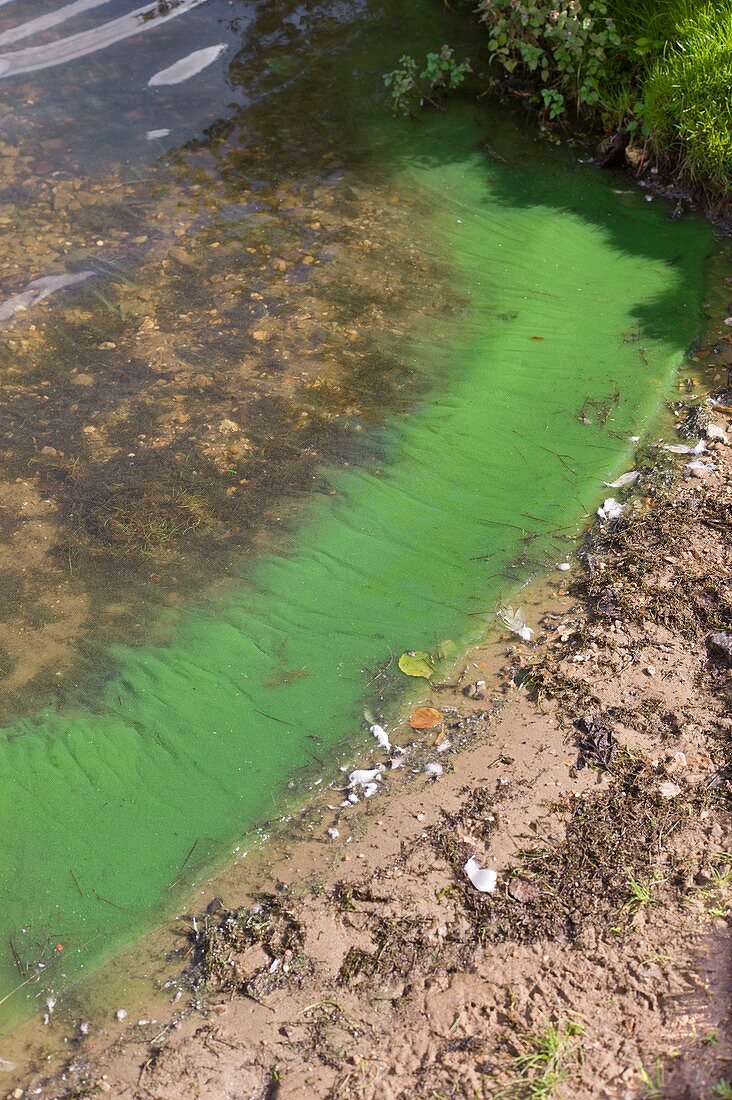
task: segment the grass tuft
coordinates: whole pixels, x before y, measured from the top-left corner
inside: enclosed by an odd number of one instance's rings
[[[495,1094],[497,1100],[549,1100],[560,1095],[560,1085],[571,1078],[582,1065],[582,1049],[580,1041],[584,1031],[584,1026],[575,1019],[567,1019],[554,1022],[547,1022],[535,1031],[526,1032],[518,1038],[521,1049],[512,1060],[508,1068],[512,1079]]]

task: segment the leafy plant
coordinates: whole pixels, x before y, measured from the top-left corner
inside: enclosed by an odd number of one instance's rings
[[[489,30],[488,49],[494,62],[510,77],[516,74],[532,80],[537,86],[535,97],[548,121],[560,118],[571,103],[578,109],[600,105],[603,93],[603,81],[607,74],[609,55],[621,45],[620,36],[603,0],[511,0],[480,0],[478,7],[481,20]]]
[[[457,89],[472,70],[470,60],[466,58],[460,63],[455,58],[453,48],[444,44],[439,52],[427,53],[423,70],[418,73],[418,64],[413,57],[406,55],[401,57],[397,67],[384,75],[384,85],[391,90],[392,107],[395,114],[409,114],[411,105],[415,100],[422,106],[428,104],[436,108],[442,108],[446,96]]]

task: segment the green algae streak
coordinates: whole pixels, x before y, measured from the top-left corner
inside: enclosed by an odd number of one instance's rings
[[[52,961],[56,944],[63,944],[63,973],[74,976],[171,908],[185,878],[224,854],[288,805],[288,782],[335,776],[337,756],[365,743],[363,713],[374,671],[406,648],[430,650],[447,637],[464,646],[481,636],[498,600],[510,594],[512,562],[557,560],[557,532],[573,528],[598,506],[605,481],[621,471],[631,452],[630,438],[648,427],[699,324],[702,264],[710,245],[709,231],[696,219],[670,223],[664,206],[613,193],[612,182],[552,151],[541,156],[493,119],[490,139],[506,160],[485,158],[482,113],[468,107],[415,124],[401,124],[381,149],[400,187],[413,188],[416,216],[431,212],[435,244],[452,268],[450,291],[463,297],[464,313],[441,330],[423,320],[409,347],[421,400],[410,417],[374,434],[371,466],[324,473],[333,493],[315,495],[301,516],[287,552],[254,562],[208,603],[183,614],[168,645],[116,651],[115,672],[96,697],[61,712],[46,711],[3,731],[1,747],[0,998],[20,983],[23,966]],[[58,962],[31,992],[63,986]],[[17,1015],[20,997],[12,997],[1,1011]],[[394,705],[401,685],[391,670]]]

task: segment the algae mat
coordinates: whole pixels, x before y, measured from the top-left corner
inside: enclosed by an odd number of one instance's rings
[[[192,877],[284,810],[314,777],[334,778],[337,760],[365,742],[363,707],[371,703],[373,674],[406,648],[434,651],[448,637],[463,648],[492,622],[495,605],[538,562],[555,560],[560,539],[598,506],[603,486],[628,460],[631,436],[644,434],[700,321],[702,266],[710,245],[708,229],[692,219],[672,224],[666,210],[635,195],[614,195],[611,183],[560,155],[537,156],[530,143],[493,120],[490,142],[507,157],[487,159],[478,111],[469,109],[401,128],[386,144],[393,180],[413,192],[415,217],[431,217],[434,247],[451,267],[450,293],[462,296],[463,313],[441,329],[424,319],[408,345],[420,397],[411,415],[373,433],[370,462],[357,469],[322,471],[331,492],[314,495],[299,518],[286,552],[247,564],[208,602],[183,613],[168,645],[115,650],[114,671],[99,694],[62,711],[44,711],[3,731],[0,747],[1,850],[0,997],[33,978],[2,1006],[10,1020],[26,993],[43,998],[171,908]],[[396,709],[403,685],[391,664],[388,695]]]

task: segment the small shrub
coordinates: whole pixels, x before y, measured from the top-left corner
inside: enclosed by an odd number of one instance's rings
[[[524,80],[528,77],[536,86],[536,100],[549,120],[559,119],[571,104],[578,110],[599,107],[603,97],[603,81],[607,74],[609,55],[622,44],[614,22],[607,14],[607,7],[603,0],[588,0],[583,4],[578,0],[479,0],[478,12],[489,33],[488,47],[492,61],[498,64],[510,78],[516,73]]]

